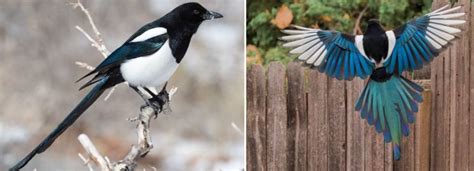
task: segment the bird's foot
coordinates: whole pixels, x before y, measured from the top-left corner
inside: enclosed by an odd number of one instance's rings
[[[159,112],[163,112],[166,113],[171,112],[171,109],[169,105],[169,95],[168,93],[164,88],[158,95],[154,96],[150,99],[149,100],[155,107],[159,108]]]

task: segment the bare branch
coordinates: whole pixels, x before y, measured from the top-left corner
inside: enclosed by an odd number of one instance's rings
[[[81,32],[91,43],[91,46],[97,48],[97,50],[101,53],[104,58],[108,56],[109,54],[108,50],[106,49],[105,45],[101,44],[90,36],[88,33],[83,30],[80,26],[76,26],[75,28]]]
[[[89,169],[89,171],[93,171],[92,165],[90,163],[90,159],[85,157],[80,153],[78,153],[78,155],[81,159],[81,161],[82,159],[84,163]]]
[[[88,137],[88,136],[84,134],[80,134],[78,137],[79,142],[80,142],[86,151],[89,157],[88,159],[96,162],[99,167],[100,165],[101,170],[104,171],[108,171],[109,169],[107,162],[104,158],[98,151],[91,141]]]
[[[359,14],[359,15],[355,23],[354,29],[353,30],[353,34],[356,35],[359,33],[362,33],[362,31],[360,27],[360,23],[363,16],[367,10],[369,6],[367,5]]]
[[[81,32],[91,43],[91,46],[95,47],[101,54],[105,59],[110,53],[105,44],[99,31],[96,26],[94,21],[91,16],[89,11],[84,7],[80,1],[81,0],[77,0],[77,2],[75,3],[70,3],[73,7],[74,8],[78,8],[78,6],[81,10],[87,17],[92,29],[95,33],[96,39],[92,38],[86,31],[79,26],[74,27]],[[110,90],[104,99],[104,101],[107,101],[114,91],[117,86],[113,86]],[[94,67],[91,66],[86,63],[78,64],[80,63],[76,62],[77,65],[84,68],[84,66],[89,66],[91,67],[86,67],[86,69],[93,70]],[[86,64],[88,65],[83,65]]]
[[[71,3],[71,4],[73,7],[74,8],[78,8],[78,6],[81,10],[87,17],[92,29],[94,32],[96,36],[97,41],[94,41],[97,46],[97,47],[101,52],[105,53],[104,57],[107,57],[110,53],[106,47],[104,42],[101,36],[101,34],[97,28],[94,21],[91,16],[89,11],[84,7],[80,1],[81,0],[79,0],[75,3]],[[85,33],[84,31],[81,32]],[[78,26],[75,27],[78,28]]]
[[[244,132],[233,122],[232,121],[231,125],[235,131],[239,133],[240,135],[245,136]]]
[[[76,61],[75,64],[82,68],[84,68],[91,71],[95,69],[96,68],[84,62]]]

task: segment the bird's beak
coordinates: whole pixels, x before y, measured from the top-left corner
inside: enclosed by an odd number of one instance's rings
[[[219,18],[223,18],[223,15],[219,13],[213,11],[209,11],[203,15],[203,19],[206,20],[211,20]]]

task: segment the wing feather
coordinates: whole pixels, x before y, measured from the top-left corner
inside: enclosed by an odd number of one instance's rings
[[[466,20],[458,19],[466,14],[462,12],[455,12],[462,8],[460,6],[452,8],[445,6],[441,8],[423,16],[417,18],[400,27],[399,27],[392,31],[387,31],[387,33],[391,32],[395,33],[396,40],[393,52],[389,54],[388,58],[384,59],[383,64],[387,69],[387,73],[396,73],[401,74],[402,71],[409,70],[420,69],[425,64],[429,63],[435,57],[456,38],[455,34],[461,32],[461,30],[452,26],[464,24]]]

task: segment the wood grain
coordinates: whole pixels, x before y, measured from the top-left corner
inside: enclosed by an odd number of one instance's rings
[[[288,166],[289,170],[293,170],[304,171],[307,169],[307,143],[308,123],[306,103],[305,80],[304,68],[302,68],[300,64],[295,62],[288,64],[287,72],[288,82],[288,130]]]
[[[345,105],[346,107],[345,96],[345,86],[344,82],[333,78],[330,78],[328,82],[328,120],[328,132],[329,136],[328,151],[328,163],[330,170],[346,170],[346,112]]]
[[[324,171],[329,170],[328,165],[328,131],[327,94],[327,77],[315,70],[310,70],[308,73],[308,96],[307,100],[308,108],[308,129],[310,132],[308,135],[308,170],[317,170]]]
[[[267,113],[266,117],[267,145],[267,164],[268,170],[283,171],[287,171],[287,116],[286,95],[285,86],[286,80],[285,67],[280,63],[273,62],[269,65],[267,77]]]
[[[253,65],[247,73],[247,129],[246,133],[247,141],[247,171],[266,171],[266,127],[265,108],[266,100],[265,96],[266,94],[265,89],[266,89],[265,85],[266,81],[263,67],[260,65]]]

